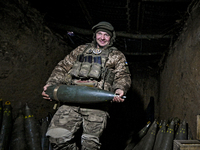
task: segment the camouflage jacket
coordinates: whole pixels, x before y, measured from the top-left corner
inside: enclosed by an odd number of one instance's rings
[[[114,90],[119,89],[123,90],[125,93],[127,92],[131,85],[131,81],[130,74],[126,61],[126,59],[123,53],[120,51],[116,49],[112,51],[111,51],[108,56],[108,60],[106,61],[105,66],[106,67],[112,70],[112,71],[115,75],[114,77],[114,81],[112,85],[108,83],[103,81],[103,79],[97,82],[97,88],[98,88],[102,89],[102,84],[104,84],[103,89],[108,91],[116,91]],[[47,84],[51,85],[60,84],[66,84],[67,79],[70,71],[77,59],[77,56],[81,54],[86,49],[87,45],[80,45],[75,49],[68,55],[62,60],[59,62],[52,72],[51,76],[49,78],[46,83]]]

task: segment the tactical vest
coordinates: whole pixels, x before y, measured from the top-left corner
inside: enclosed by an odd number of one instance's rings
[[[105,81],[111,84],[112,85],[114,78],[114,73],[109,69],[105,67],[105,65],[108,59],[109,54],[114,50],[116,50],[116,48],[115,47],[111,47],[107,49],[100,49],[92,47],[89,45],[88,45],[82,54],[78,55],[77,59],[70,72],[71,76],[77,78],[77,79],[90,80],[95,80],[100,81],[102,78],[105,83]]]

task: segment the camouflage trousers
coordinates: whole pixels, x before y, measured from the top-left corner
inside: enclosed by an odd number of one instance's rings
[[[57,111],[52,119],[46,134],[49,138],[54,150],[78,150],[78,148],[75,141],[73,143],[73,141],[75,137],[75,134],[79,129],[81,126],[83,130],[83,132],[81,136],[81,144],[82,150],[96,150],[100,149],[101,145],[99,139],[102,134],[104,129],[105,129],[107,122],[108,113],[104,111],[95,109],[82,108],[74,106],[62,105]]]

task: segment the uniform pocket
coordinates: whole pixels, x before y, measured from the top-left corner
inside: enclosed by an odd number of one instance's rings
[[[72,68],[70,72],[71,75],[77,77],[78,77],[79,72],[81,67],[81,62],[77,61],[77,63],[76,61]]]
[[[83,62],[82,65],[81,69],[79,73],[79,76],[82,77],[88,77],[88,73],[89,73],[91,67],[91,63],[87,62]]]
[[[63,105],[63,107],[62,105],[56,113],[57,118],[58,116],[58,122],[59,126],[61,126],[65,125],[68,121],[69,115],[71,111],[71,108],[67,106]]]
[[[99,123],[103,122],[104,118],[101,116],[94,115],[90,115],[89,117],[88,115],[88,119],[87,117],[88,121],[93,122],[99,122]]]
[[[96,79],[99,79],[101,72],[101,65],[97,63],[93,63],[95,64],[92,64],[92,66],[88,76]]]
[[[107,115],[103,114],[104,115],[94,114],[90,114],[90,115],[84,118],[83,126],[84,130],[84,133],[87,134],[92,134],[97,135],[101,134],[106,126],[107,119]]]

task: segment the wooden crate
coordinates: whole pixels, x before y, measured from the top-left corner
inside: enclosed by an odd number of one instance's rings
[[[196,140],[174,140],[174,143],[173,150],[200,150],[200,141]]]

